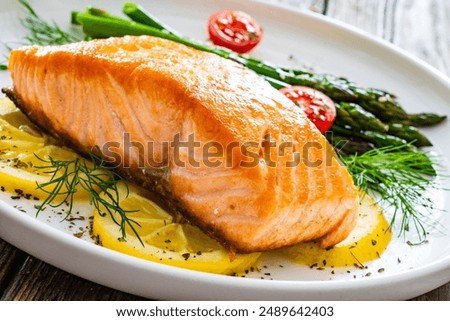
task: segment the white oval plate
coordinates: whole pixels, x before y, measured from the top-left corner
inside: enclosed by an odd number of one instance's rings
[[[267,267],[244,278],[208,274],[170,267],[127,256],[93,244],[86,232],[80,239],[70,235],[87,227],[88,221],[61,222],[61,215],[53,211],[44,212],[36,219],[32,201],[13,200],[4,192],[0,197],[0,237],[34,256],[71,273],[98,283],[138,295],[158,299],[305,300],[371,300],[408,299],[424,293],[450,281],[450,221],[444,212],[433,213],[441,225],[430,235],[428,244],[409,246],[404,238],[395,238],[381,259],[368,264],[368,270],[350,269],[339,269],[332,275],[329,270],[321,271],[287,263],[281,268],[276,259],[264,263]],[[435,70],[386,43],[339,23],[315,14],[294,11],[258,2],[238,1],[142,1],[142,4],[163,21],[191,37],[206,40],[206,21],[209,14],[221,8],[241,9],[253,15],[264,27],[265,33],[263,42],[252,54],[280,65],[309,65],[321,71],[345,76],[362,85],[386,89],[397,94],[402,104],[411,112],[428,111],[444,114],[449,114],[450,82]],[[36,10],[48,19],[53,19],[64,28],[69,28],[70,10],[83,10],[86,5],[95,4],[118,14],[123,1],[53,1],[30,1]],[[0,17],[1,41],[12,44],[19,42],[25,32],[18,21],[20,8],[15,0],[2,1]],[[450,155],[448,140],[449,124],[445,124],[426,130],[438,153],[442,154],[445,168]],[[439,208],[449,210],[448,193],[439,190],[431,195]],[[2,87],[12,83],[7,72],[0,72],[0,83]],[[87,218],[90,211],[81,205],[79,209]],[[377,271],[384,267],[383,273]]]

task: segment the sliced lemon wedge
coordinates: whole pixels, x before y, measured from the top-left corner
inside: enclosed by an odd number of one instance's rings
[[[160,207],[150,200],[140,195],[139,189],[131,187],[128,197],[124,185],[118,185],[120,196],[119,206],[126,211],[136,211],[127,213],[128,218],[138,222],[134,226],[143,244],[139,240],[128,225],[126,229],[126,239],[123,239],[120,228],[109,214],[101,215],[98,211],[94,211],[93,228],[93,234],[98,236],[100,241],[103,246],[126,254],[156,262],[189,269],[220,274],[239,274],[255,265],[261,253],[237,254],[232,260],[228,251],[217,242],[205,234],[197,227],[184,220],[170,215]],[[117,214],[113,214],[115,221],[121,221]]]
[[[15,194],[29,198],[35,198],[44,199],[48,196],[47,192],[36,187],[46,183],[51,179],[53,173],[47,168],[42,168],[49,165],[48,161],[50,157],[56,160],[73,160],[81,157],[69,148],[52,145],[50,139],[39,131],[35,127],[22,112],[20,112],[8,98],[0,99],[0,184],[3,190]],[[75,195],[76,199],[86,198],[89,194],[81,189]],[[54,185],[49,185],[44,188],[48,191],[53,191]],[[59,192],[64,193],[64,188]],[[62,196],[55,200],[59,200]]]
[[[18,111],[17,107],[15,105],[11,100],[7,98],[2,98],[4,99],[0,99],[0,116],[4,116],[4,115],[12,113]]]
[[[346,239],[330,249],[325,249],[321,248],[314,242],[309,242],[300,244],[277,251],[281,255],[291,261],[296,263],[320,268],[329,267],[363,267],[364,263],[374,260],[380,257],[387,247],[390,242],[392,235],[387,221],[383,214],[382,210],[375,200],[365,193],[360,192],[360,212],[356,226]]]

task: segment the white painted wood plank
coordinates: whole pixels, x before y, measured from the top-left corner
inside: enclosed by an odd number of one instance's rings
[[[386,4],[387,0],[355,0],[351,1],[345,0],[330,0],[328,6],[327,15],[338,20],[359,28],[369,33],[380,37],[384,37],[384,27],[385,23],[384,19],[386,15],[385,13],[387,5]]]
[[[398,0],[395,18],[396,24],[393,30],[393,42],[402,48],[427,62],[438,69],[450,76],[450,4],[448,0]]]
[[[425,61],[446,74],[450,76],[450,1],[445,0],[329,0],[328,7],[326,14],[331,17],[359,28],[371,34],[392,42],[401,48]]]

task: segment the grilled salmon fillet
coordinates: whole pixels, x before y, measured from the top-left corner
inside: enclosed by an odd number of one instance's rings
[[[123,176],[159,194],[168,206],[181,211],[194,223],[233,250],[240,252],[265,251],[315,239],[322,247],[330,247],[344,239],[355,225],[359,204],[355,186],[345,167],[341,165],[324,137],[294,104],[257,75],[235,62],[170,41],[148,36],[129,36],[58,46],[31,46],[11,51],[9,67],[13,81],[13,89],[5,91],[35,123],[83,153],[87,153],[97,145]]]

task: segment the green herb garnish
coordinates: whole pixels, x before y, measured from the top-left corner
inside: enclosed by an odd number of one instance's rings
[[[372,150],[360,155],[345,156],[341,158],[353,177],[355,184],[368,193],[379,197],[383,203],[393,210],[393,215],[391,221],[391,227],[397,221],[397,217],[401,214],[400,234],[407,232],[413,227],[418,234],[420,241],[424,241],[427,237],[426,221],[430,219],[427,215],[436,208],[432,199],[424,195],[429,188],[436,188],[437,175],[432,158],[430,158],[426,152],[404,149],[408,146],[392,146]]]
[[[82,40],[81,38],[73,34],[63,31],[55,22],[49,23],[39,16],[30,5],[27,0],[19,0],[20,3],[26,10],[25,18],[21,19],[23,26],[27,29],[28,33],[24,38],[28,44],[45,45],[58,45],[76,42]]]
[[[117,183],[121,181],[125,182],[126,190],[126,196],[128,196],[129,190],[125,181],[117,174],[108,169],[103,166],[104,162],[102,158],[91,152],[88,155],[90,160],[79,158],[72,160],[56,160],[51,157],[47,160],[42,159],[35,155],[42,161],[48,163],[48,165],[35,167],[44,170],[45,173],[53,175],[49,181],[41,184],[37,184],[37,188],[48,194],[48,196],[41,204],[38,208],[37,215],[48,206],[57,208],[65,204],[69,207],[66,218],[71,214],[73,207],[75,194],[80,190],[85,190],[89,195],[89,201],[101,215],[105,215],[109,214],[114,222],[120,226],[120,230],[122,234],[122,238],[126,239],[126,227],[129,226],[142,245],[143,243],[135,227],[141,224],[128,217],[128,213],[135,211],[125,210],[119,205],[119,192]],[[116,220],[116,214],[118,214],[120,219]]]

